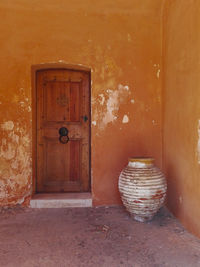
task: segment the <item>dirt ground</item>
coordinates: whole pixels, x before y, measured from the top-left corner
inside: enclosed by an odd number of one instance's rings
[[[191,267],[200,266],[200,240],[188,233],[170,213],[164,208],[157,214],[151,222],[145,223],[137,222],[130,218],[126,211],[121,207],[81,208],[55,209],[24,209],[17,207],[12,209],[2,209],[0,215],[0,266],[33,267],[45,266],[50,267],[61,267],[68,266],[72,267],[87,266],[101,266],[105,267],[120,266],[128,267],[165,266],[172,266]]]

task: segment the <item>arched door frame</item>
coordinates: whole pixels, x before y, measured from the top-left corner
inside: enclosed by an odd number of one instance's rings
[[[36,118],[37,118],[36,114],[37,106],[36,85],[36,76],[37,72],[41,70],[58,69],[63,69],[77,71],[83,71],[89,73],[90,81],[90,89],[89,87],[90,95],[89,93],[90,101],[90,117],[91,115],[91,68],[82,65],[68,64],[59,62],[57,63],[45,63],[33,65],[31,67],[31,75],[32,95],[32,195],[34,195],[36,191],[36,167],[37,162],[36,155],[37,155],[36,150],[36,141],[37,143],[36,136],[37,138],[36,131],[36,127],[37,123]],[[90,138],[90,153],[89,157],[90,163],[90,181],[91,179],[91,123],[90,125],[90,134],[89,132]]]

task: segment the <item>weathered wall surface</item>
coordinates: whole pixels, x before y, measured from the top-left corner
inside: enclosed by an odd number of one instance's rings
[[[1,0],[0,5],[1,20],[0,27],[1,36],[0,47],[1,54],[0,77],[0,111],[1,117],[0,126],[1,130],[0,153],[0,205],[22,203],[26,196],[30,195],[32,178],[31,155],[32,138],[31,131],[32,126],[31,93],[31,65],[52,62],[64,62],[74,64],[82,64],[91,68],[92,86],[92,152],[91,156],[92,168],[92,192],[95,205],[112,204],[120,203],[117,185],[119,172],[126,165],[128,156],[152,156],[156,158],[157,165],[161,167],[161,9],[162,1],[158,0],[119,0],[115,1],[111,0],[98,1],[86,0],[63,1],[43,0],[30,1],[22,0]]]
[[[200,199],[200,30],[200,6],[198,0],[175,0],[166,2],[166,6],[164,12],[164,81],[164,161],[164,167],[168,180],[168,205],[171,210],[189,230],[200,236],[200,211],[199,207]]]

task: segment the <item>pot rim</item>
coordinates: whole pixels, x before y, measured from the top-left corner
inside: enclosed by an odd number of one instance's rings
[[[150,157],[131,157],[127,160],[129,160],[129,162],[138,162],[148,164],[153,164],[155,159]]]

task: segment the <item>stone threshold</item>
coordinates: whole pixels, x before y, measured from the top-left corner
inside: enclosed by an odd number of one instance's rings
[[[33,208],[65,208],[84,207],[92,207],[92,197],[91,193],[86,192],[88,193],[45,193],[35,194],[32,198],[30,202],[30,207]]]

